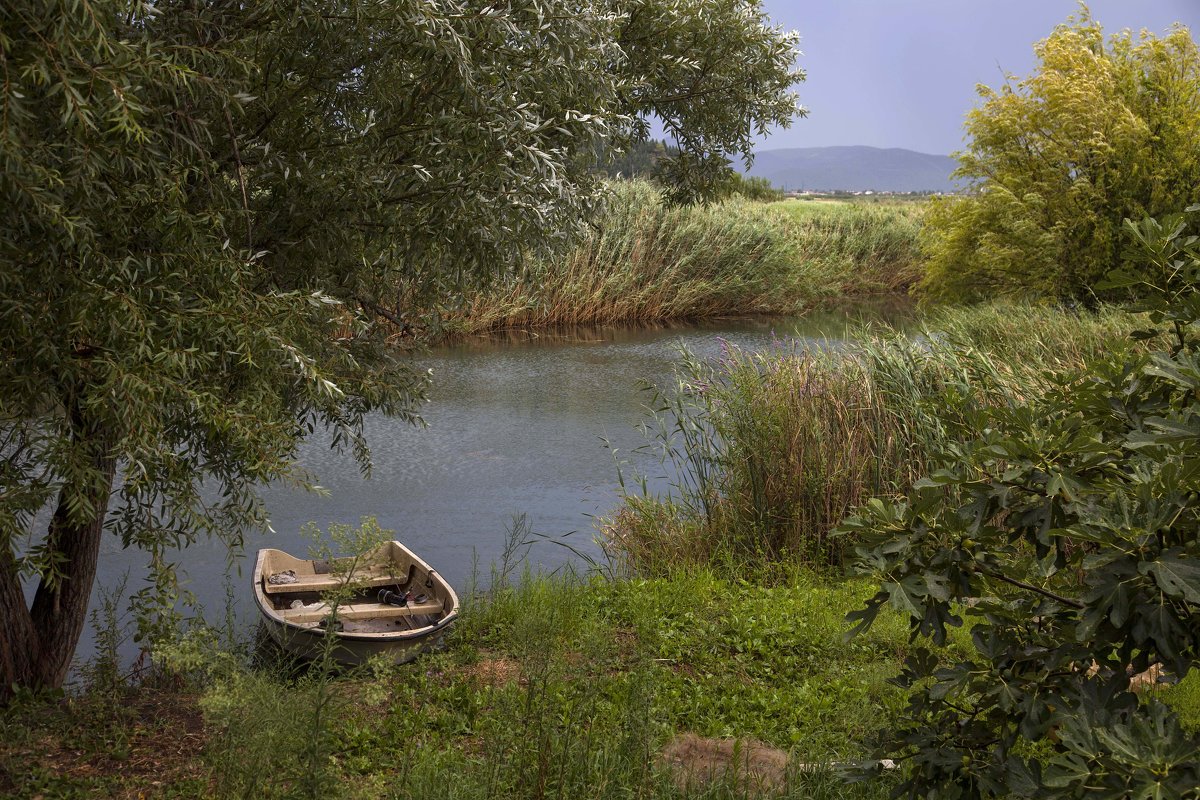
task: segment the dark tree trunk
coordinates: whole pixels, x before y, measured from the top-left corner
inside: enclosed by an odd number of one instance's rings
[[[0,700],[6,698],[14,685],[28,685],[35,672],[34,665],[38,659],[39,649],[33,627],[32,619],[23,594],[15,561],[8,547],[0,547]]]
[[[96,571],[102,532],[117,464],[104,435],[86,422],[77,403],[71,405],[72,445],[85,455],[94,473],[87,478],[63,484],[46,537],[47,548],[59,564],[55,581],[41,579],[31,607],[26,606],[13,554],[4,547],[0,555],[0,700],[9,695],[13,686],[33,688],[59,688],[64,681],[84,625]],[[69,511],[82,506],[92,510],[87,516]]]

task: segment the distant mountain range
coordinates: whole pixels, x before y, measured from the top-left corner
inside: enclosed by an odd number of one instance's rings
[[[948,156],[927,154],[899,148],[879,148],[864,146],[834,146],[830,147],[790,148],[757,151],[749,176],[768,178],[774,185],[788,190],[921,192],[926,191],[952,192],[960,187],[949,178],[959,162]]]

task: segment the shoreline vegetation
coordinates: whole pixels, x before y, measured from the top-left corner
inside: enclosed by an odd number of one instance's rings
[[[451,3],[264,9],[255,4],[16,4],[1,35],[2,173],[0,359],[4,388],[0,472],[0,796],[42,799],[471,800],[965,797],[1197,797],[1200,768],[1200,50],[1188,28],[1107,34],[1085,5],[1034,46],[1034,71],[979,90],[955,173],[965,190],[924,202],[775,202],[768,181],[733,176],[729,159],[752,159],[756,136],[800,117],[798,33],[775,26],[759,2],[601,3],[467,8]],[[244,529],[269,525],[258,489],[277,480],[319,491],[295,457],[321,431],[369,471],[367,420],[374,411],[416,423],[430,377],[406,362],[404,345],[516,329],[789,313],[912,291],[924,304],[915,325],[866,324],[827,344],[779,342],[762,353],[727,348],[710,362],[682,354],[675,384],[657,389],[645,433],[676,485],[653,495],[641,475],[619,474],[618,507],[596,526],[604,557],[541,575],[524,556],[537,535],[519,517],[485,588],[471,587],[444,648],[406,665],[337,666],[338,589],[331,590],[322,649],[302,665],[238,627],[233,587],[220,624],[185,618],[173,552],[207,535],[240,553]],[[117,541],[146,555],[145,575],[95,593],[102,542]],[[389,533],[365,516],[360,527],[330,523],[328,552],[360,556]],[[90,606],[98,653],[63,690]],[[604,166],[647,170],[660,181],[603,181]],[[128,640],[144,648],[133,672],[121,657]],[[653,118],[675,144],[645,142]]]
[[[699,569],[662,579],[635,581],[569,576],[519,576],[470,601],[446,649],[399,668],[331,674],[286,671],[275,662],[265,665],[217,646],[220,633],[199,631],[164,655],[173,670],[143,688],[101,683],[52,705],[28,698],[0,716],[0,792],[19,790],[50,797],[307,797],[309,787],[322,787],[321,797],[371,798],[604,797],[756,796],[746,776],[731,772],[680,792],[659,753],[677,731],[693,732],[705,742],[752,741],[785,755],[783,797],[847,797],[833,765],[867,756],[863,744],[883,713],[897,714],[903,695],[887,683],[906,651],[907,628],[898,614],[849,648],[842,645],[843,610],[861,603],[873,589],[868,581],[829,580],[801,568],[760,580]],[[851,796],[883,799],[894,782],[886,779],[865,786]],[[718,749],[701,745],[701,759],[719,759]],[[319,761],[308,758],[314,743],[323,751]],[[314,711],[325,696],[323,719]]]
[[[934,454],[973,432],[977,413],[989,408],[1016,407],[1048,390],[1055,372],[1079,370],[1091,358],[1120,348],[1145,319],[1113,308],[1078,314],[1058,308],[1001,304],[931,310],[916,328],[902,330],[883,324],[860,328],[834,347],[798,348],[785,342],[768,352],[754,353],[728,348],[716,364],[685,357],[679,366],[676,385],[655,398],[654,443],[676,474],[689,476],[666,498],[628,489],[623,507],[600,527],[611,554],[632,575],[667,575],[680,565],[804,563],[820,569],[840,569],[853,552],[853,539],[829,535],[851,512],[874,497],[902,498],[917,479],[929,472]]]
[[[684,357],[676,385],[659,393],[649,439],[685,478],[667,496],[650,496],[627,474],[620,509],[597,526],[609,559],[585,575],[519,575],[506,557],[487,592],[473,593],[445,650],[404,666],[340,672],[323,665],[301,669],[238,640],[237,631],[200,628],[154,653],[154,669],[132,679],[111,656],[87,667],[82,689],[51,697],[23,695],[0,714],[0,792],[45,798],[285,798],[684,797],[885,798],[901,778],[885,770],[865,781],[845,784],[844,767],[876,757],[877,732],[905,715],[905,693],[890,682],[912,651],[907,621],[889,610],[867,634],[845,641],[846,616],[867,601],[877,584],[843,574],[854,540],[833,530],[854,509],[873,498],[899,498],[925,472],[933,452],[969,434],[981,409],[1018,405],[1046,390],[1052,371],[1070,371],[1122,345],[1146,320],[1111,307],[1078,312],[1053,306],[996,304],[928,309],[917,327],[864,326],[825,348],[801,349],[783,342],[764,354],[727,349],[714,364]],[[790,313],[831,301],[905,292],[922,277],[917,241],[922,205],[727,201],[707,207],[663,208],[649,183],[623,184],[602,224],[563,262],[530,265],[522,276],[482,292],[448,329],[460,333],[573,323],[624,323],[742,313]],[[1145,689],[1172,705],[1191,730],[1200,730],[1200,681],[1194,673],[1175,686]],[[959,629],[935,653],[946,664],[969,653],[970,633]],[[111,613],[97,638],[116,642],[123,634]]]
[[[922,278],[918,236],[925,205],[916,202],[862,203],[783,201],[772,203],[736,198],[701,206],[664,205],[662,192],[646,180],[614,181],[606,210],[574,248],[554,259],[529,261],[518,274],[501,279],[465,299],[460,310],[447,314],[441,325],[447,335],[477,334],[506,329],[601,324],[630,324],[755,314],[795,314],[811,308],[873,296],[902,294]]]
[[[904,718],[905,695],[891,680],[912,651],[907,622],[899,613],[887,612],[867,634],[845,641],[845,612],[860,607],[876,588],[873,581],[823,573],[793,562],[777,561],[766,569],[683,566],[655,578],[520,574],[470,598],[446,648],[407,665],[334,671],[318,663],[305,669],[245,642],[230,648],[227,631],[199,628],[156,655],[158,667],[137,683],[126,680],[109,665],[94,665],[84,689],[54,698],[23,695],[0,714],[0,794],[62,800],[103,796],[121,800],[156,798],[426,798],[454,800],[495,797],[549,798],[756,798],[885,800],[899,779],[887,770],[866,781],[846,784],[847,769],[873,759],[876,733]],[[1200,730],[1200,680],[1193,674],[1175,686],[1148,686],[1142,691],[1173,705],[1189,729]],[[970,652],[970,633],[958,629],[936,653],[948,663]],[[767,769],[738,761],[739,750],[765,754]],[[688,751],[672,755],[683,738]]]

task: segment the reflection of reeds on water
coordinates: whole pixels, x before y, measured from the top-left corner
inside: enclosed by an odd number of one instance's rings
[[[645,322],[617,324],[558,324],[543,326],[500,327],[475,331],[455,337],[454,344],[471,347],[476,346],[484,349],[511,345],[534,346],[542,345],[553,346],[576,344],[598,344],[619,341],[626,335],[657,331],[688,330],[693,326],[688,322],[680,320],[649,320]]]
[[[705,320],[667,319],[605,324],[558,324],[541,327],[529,326],[488,329],[454,336],[449,344],[455,347],[480,350],[499,349],[515,345],[525,347],[602,344],[618,344],[630,341],[642,341],[656,333],[692,333],[710,326],[716,331],[726,332],[730,327],[761,327],[764,332],[773,330],[782,324],[779,317],[757,314],[711,316]],[[870,314],[888,318],[890,314],[901,316],[913,305],[902,298],[894,306],[899,311],[892,311],[893,305],[889,304]],[[829,318],[834,321],[844,321],[839,314]]]

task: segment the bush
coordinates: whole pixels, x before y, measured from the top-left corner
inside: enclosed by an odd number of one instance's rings
[[[1097,289],[1102,277],[1123,263],[1122,220],[1167,214],[1200,199],[1200,51],[1186,28],[1178,26],[1160,38],[1123,32],[1108,38],[1085,11],[1077,22],[1060,26],[1034,49],[1040,65],[1033,75],[995,90],[981,87],[982,105],[969,113],[966,131],[971,140],[955,176],[972,181],[968,196],[936,199],[931,206],[923,239],[930,263],[921,288],[927,297],[940,300],[975,300],[1006,294],[1089,299],[1095,294],[1112,300],[1126,295],[1124,291]]]
[[[911,690],[907,722],[887,735],[892,749],[912,763],[904,788],[914,797],[1195,797],[1200,781],[1200,736],[1186,730],[1159,697],[1135,695],[1135,674],[1183,676],[1200,664],[1200,333],[1200,237],[1186,236],[1177,219],[1162,225],[1151,220],[1128,227],[1143,261],[1107,282],[1114,290],[1136,284],[1155,331],[1133,334],[1139,340],[1151,335],[1160,349],[1098,357],[1082,372],[1059,372],[1045,396],[980,415],[978,436],[944,449],[938,469],[917,484],[905,502],[874,500],[841,530],[864,539],[858,569],[881,577],[881,588],[865,609],[850,616],[865,630],[886,604],[908,614],[912,634],[939,642],[967,616],[973,619],[974,656],[946,669],[920,648],[909,658],[900,682]]]
[[[745,199],[766,202],[771,202],[783,200],[784,196],[783,190],[774,187],[769,179],[762,177],[749,177],[734,172],[721,188],[720,194],[725,197],[740,197]]]

